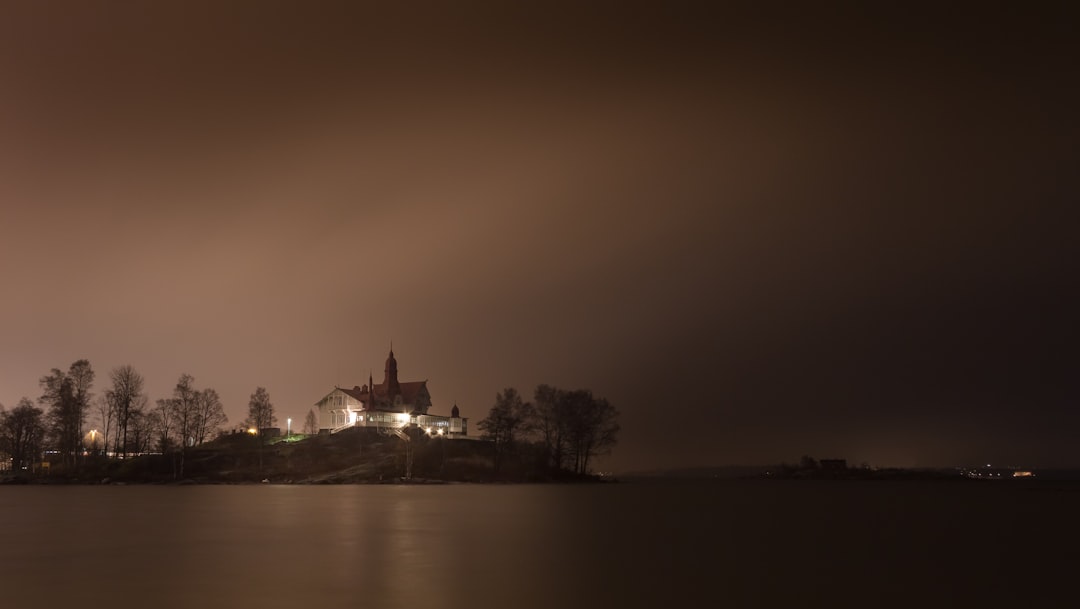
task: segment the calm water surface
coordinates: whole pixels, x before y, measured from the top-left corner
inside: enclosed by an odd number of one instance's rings
[[[1072,579],[1080,577],[1080,492],[1061,486],[1008,486],[997,483],[727,481],[566,486],[439,485],[435,486],[1,487],[0,497],[0,608],[22,609],[65,607],[115,608],[244,607],[262,608],[417,607],[447,608],[666,607],[1075,607]]]

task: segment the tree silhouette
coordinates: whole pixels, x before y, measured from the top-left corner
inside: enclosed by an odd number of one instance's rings
[[[117,426],[114,452],[125,457],[129,454],[129,434],[133,417],[139,416],[147,402],[147,398],[143,391],[144,379],[131,365],[123,365],[110,372],[111,388],[105,392],[115,414]]]
[[[310,409],[305,418],[303,428],[303,432],[308,435],[314,435],[318,433],[318,429],[317,416],[314,410]]]
[[[256,388],[255,392],[251,394],[248,407],[248,421],[251,427],[255,428],[260,436],[269,428],[276,424],[277,420],[270,397],[266,389],[260,386]]]
[[[593,457],[607,453],[616,443],[620,428],[618,421],[619,412],[604,398],[597,398],[588,390],[562,390],[542,383],[535,389],[536,406],[534,410],[535,428],[540,434],[549,467],[557,471],[567,469],[579,474],[587,474]]]
[[[0,405],[0,450],[8,453],[12,460],[12,469],[16,472],[29,467],[39,459],[45,434],[44,413],[28,398],[23,397],[12,411],[7,412]]]
[[[534,421],[533,407],[530,403],[524,402],[516,389],[510,387],[497,394],[495,404],[490,411],[487,417],[479,422],[478,426],[486,438],[494,442],[493,464],[494,471],[498,472],[501,466],[503,457],[514,448],[515,441],[528,434]]]
[[[39,399],[40,403],[48,408],[46,417],[48,433],[52,443],[60,453],[65,464],[74,465],[82,448],[82,432],[84,423],[90,408],[91,390],[94,378],[94,372],[87,360],[83,359],[72,363],[67,372],[54,368],[50,373],[39,380],[43,393]]]

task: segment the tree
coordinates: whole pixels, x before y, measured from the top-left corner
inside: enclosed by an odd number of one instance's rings
[[[493,466],[495,471],[499,471],[503,456],[513,450],[516,441],[520,439],[529,432],[534,418],[532,405],[523,401],[517,390],[511,387],[496,395],[496,401],[486,418],[480,421],[478,425],[484,436],[494,442]]]
[[[7,412],[0,406],[0,449],[10,454],[12,461],[12,469],[17,472],[29,467],[39,459],[43,445],[46,430],[43,411],[35,406],[31,399],[23,397],[12,411]]]
[[[109,442],[115,419],[115,411],[108,395],[100,395],[95,401],[100,425],[103,429],[103,445],[107,455],[109,447]]]
[[[111,388],[106,391],[106,397],[114,413],[117,426],[113,452],[126,458],[129,453],[129,434],[131,430],[133,417],[140,417],[148,400],[143,391],[144,379],[131,365],[124,365],[110,371]]]
[[[588,474],[591,459],[597,455],[607,453],[616,442],[619,429],[618,412],[606,399],[594,397],[589,390],[567,391],[543,384],[537,387],[535,394],[536,406],[534,410],[535,428],[540,432],[549,466],[556,470],[570,469],[576,473]]]
[[[255,391],[250,397],[248,409],[248,422],[251,427],[255,428],[261,437],[265,430],[273,426],[277,421],[273,406],[267,391],[264,387],[257,387]]]
[[[145,408],[141,408],[132,412],[129,422],[129,445],[133,453],[138,454],[148,453],[152,448],[154,436],[154,431],[152,427],[153,421],[153,411],[149,411]]]
[[[194,378],[187,374],[182,374],[174,388],[172,399],[159,401],[168,411],[167,415],[162,417],[174,432],[177,440],[184,448],[204,443],[213,437],[228,420],[219,395],[216,390],[210,388],[199,390],[194,387]]]
[[[318,432],[318,427],[317,416],[314,410],[310,409],[305,418],[303,429],[303,433],[310,435],[316,435]]]
[[[37,402],[47,408],[46,417],[47,434],[50,444],[56,448],[65,464],[73,463],[76,448],[72,444],[77,438],[77,432],[78,426],[72,422],[75,406],[74,397],[71,381],[63,371],[54,368],[49,375],[44,376],[38,381],[44,393]]]
[[[197,418],[196,391],[194,387],[194,378],[187,374],[182,374],[174,387],[173,396],[167,403],[172,412],[170,420],[175,427],[177,440],[180,446],[179,463],[177,471],[174,457],[174,475],[183,478],[187,450],[194,443],[195,429],[197,425]]]
[[[266,388],[259,386],[251,396],[249,400],[247,424],[256,430],[259,442],[258,449],[259,467],[261,472],[263,462],[263,446],[265,439],[263,435],[267,429],[276,423],[276,418],[270,398]]]
[[[175,431],[175,425],[174,421],[175,409],[172,398],[156,399],[155,406],[150,414],[150,422],[154,437],[155,448],[163,454],[171,453],[175,447],[177,443],[174,437]]]
[[[172,398],[157,402],[162,413],[157,417],[159,442],[165,445],[177,444],[181,447],[178,474],[182,478],[187,451],[190,447],[207,441],[227,420],[221,400],[216,390],[208,388],[201,391],[195,388],[193,376],[183,373],[174,387]]]
[[[197,405],[197,391],[194,387],[194,378],[187,374],[182,374],[174,387],[173,396],[169,403],[172,410],[172,420],[176,427],[177,438],[183,452],[194,443],[197,425],[198,412]]]
[[[193,440],[196,445],[204,443],[219,431],[220,427],[228,421],[218,393],[213,388],[208,388],[194,394],[196,415]]]
[[[86,359],[75,361],[66,373],[54,368],[49,375],[41,377],[39,382],[43,392],[38,402],[48,407],[47,418],[48,433],[53,444],[60,453],[65,463],[74,465],[82,448],[83,426],[90,408],[91,390],[94,378],[94,372]]]
[[[95,377],[95,373],[86,359],[76,360],[69,368],[68,375],[71,382],[74,400],[77,409],[78,437],[81,441],[84,435],[83,427],[91,408],[93,395],[91,391]]]
[[[540,384],[534,392],[535,410],[535,426],[540,435],[547,461],[548,466],[557,471],[563,469],[566,452],[566,427],[568,419],[565,412],[567,403],[563,396],[566,392],[545,384]]]
[[[569,430],[575,465],[575,471],[579,474],[588,474],[590,458],[600,454],[606,454],[617,441],[617,435],[620,427],[617,421],[619,413],[606,399],[594,397],[588,390],[571,391],[569,398],[573,407],[569,410],[570,420]]]

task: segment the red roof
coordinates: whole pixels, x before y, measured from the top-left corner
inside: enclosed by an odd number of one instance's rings
[[[361,387],[357,386],[351,389],[340,388],[341,391],[363,403],[366,409],[384,410],[380,407],[393,400],[388,395],[386,384],[377,384],[373,386],[375,399],[373,401],[369,391],[364,391]],[[426,389],[426,381],[415,381],[413,382],[398,382],[402,403],[410,407],[416,403],[422,391]]]

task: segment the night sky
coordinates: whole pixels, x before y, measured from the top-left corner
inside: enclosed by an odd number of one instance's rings
[[[22,396],[39,397],[38,377],[86,357],[97,370],[100,394],[113,367],[130,363],[145,376],[151,399],[167,397],[181,372],[220,392],[232,425],[242,421],[255,386],[268,388],[282,424],[291,415],[295,430],[313,404],[334,387],[378,381],[392,340],[402,380],[428,380],[434,413],[447,414],[455,401],[475,425],[507,385],[529,396],[537,383],[591,389],[621,409],[621,443],[599,467],[621,471],[697,465],[772,463],[806,454],[883,465],[1080,465],[1078,244],[1073,209],[1080,194],[1077,39],[1067,3],[792,3],[796,7],[701,3],[549,2],[530,8],[458,3],[183,3],[0,2],[0,402],[10,409]]]

